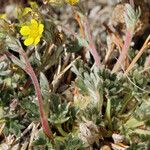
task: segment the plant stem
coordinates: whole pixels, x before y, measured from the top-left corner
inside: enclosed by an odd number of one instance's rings
[[[127,95],[123,101],[124,103],[119,113],[117,114],[121,115],[125,110],[128,103],[132,98],[132,94],[130,93],[131,94]]]
[[[90,30],[89,24],[87,18],[85,17],[83,21],[84,21],[84,28],[89,44],[89,50],[93,57],[97,66],[100,66],[100,57],[97,51],[94,43],[93,40]]]
[[[89,51],[92,55],[95,61],[95,64],[98,66],[100,66],[101,62],[100,61],[100,57],[96,49],[92,36],[90,29],[90,27],[87,17],[82,14],[78,12],[75,14],[78,15],[78,20],[77,18],[80,27],[83,29],[85,29],[81,31],[85,33],[81,33],[84,35],[86,41],[87,39],[88,43],[88,47],[87,47]]]
[[[28,59],[24,51],[20,49],[19,51],[21,55],[22,55],[25,60],[26,64],[26,68],[28,72],[27,72],[33,82],[37,96],[38,100],[40,114],[41,122],[43,129],[46,135],[50,138],[52,138],[52,133],[49,126],[48,121],[46,117],[46,113],[45,115],[43,104],[42,101],[42,97],[40,88],[37,77],[36,76],[30,63],[28,60]]]
[[[108,120],[108,125],[111,131],[112,131],[112,126],[111,113],[111,100],[109,99],[107,99],[107,103],[105,115],[107,120]]]
[[[39,109],[40,113],[40,117],[43,130],[47,136],[51,139],[53,138],[53,135],[50,129],[47,118],[46,119],[46,114],[45,114],[43,105],[42,101],[42,97],[40,88],[37,77],[36,78],[36,74],[35,74],[31,65],[30,62],[29,62],[25,52],[21,49],[18,50],[19,53],[23,58],[25,62],[25,64],[22,64],[22,63],[19,59],[9,52],[4,53],[8,56],[6,57],[8,57],[16,64],[24,70],[30,77],[33,83],[36,93],[38,100]]]
[[[100,110],[101,115],[102,113],[102,109],[104,98],[103,96],[104,92],[103,93],[104,90],[102,86],[99,92],[96,92],[97,97],[98,101],[97,107],[99,112]]]
[[[129,50],[132,39],[133,33],[132,31],[128,30],[125,37],[125,41],[123,47],[123,48],[117,62],[116,63],[112,71],[113,73],[118,71],[120,69],[121,65],[123,65],[124,62],[127,55],[128,51]]]
[[[61,134],[61,135],[65,137],[66,136],[69,134],[63,130],[61,124],[57,124],[56,126],[58,130]]]
[[[43,104],[42,101],[42,97],[41,92],[37,78],[32,68],[30,68],[30,72],[29,70],[28,74],[31,78],[33,82],[35,89],[37,95],[39,108],[41,121],[42,126],[45,133],[49,138],[52,138],[52,133],[49,126],[48,121],[46,117],[46,113],[45,115]]]

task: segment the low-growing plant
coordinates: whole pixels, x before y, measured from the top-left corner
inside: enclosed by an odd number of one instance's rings
[[[136,53],[131,46],[137,21],[141,14],[140,7],[135,9],[134,1],[130,1],[130,4],[126,4],[125,8],[126,34],[121,51],[118,55],[118,58],[111,70],[108,63],[106,64],[105,59],[98,54],[92,36],[88,19],[79,6],[79,0],[44,0],[41,7],[35,2],[29,2],[29,7],[18,6],[16,9],[17,14],[11,18],[6,14],[0,18],[0,86],[1,90],[0,97],[0,126],[1,124],[0,137],[3,133],[2,147],[6,142],[9,149],[18,144],[16,143],[24,143],[28,141],[28,149],[67,150],[98,149],[102,149],[107,145],[109,149],[149,149],[150,145],[149,141],[150,135],[150,80],[150,73],[148,60],[146,50],[150,45],[150,36],[148,36],[141,49]],[[52,7],[59,9],[68,4],[73,11],[73,15],[79,29],[77,33],[62,24],[50,14]],[[15,139],[8,140],[12,134]],[[86,56],[89,54],[89,61]]]

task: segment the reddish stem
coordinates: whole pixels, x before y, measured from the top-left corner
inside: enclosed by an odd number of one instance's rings
[[[7,57],[6,57],[5,53],[4,55],[0,55],[0,62],[4,61]]]
[[[28,65],[27,68],[28,66],[28,74],[31,78],[33,82],[35,89],[37,95],[39,108],[41,121],[42,126],[45,133],[49,138],[52,138],[52,133],[49,126],[48,121],[46,117],[46,113],[45,115],[43,104],[42,101],[42,97],[41,92],[37,78],[31,66]]]
[[[88,48],[94,59],[97,66],[100,66],[100,57],[97,51],[94,43],[93,40],[91,33],[89,24],[87,18],[84,18],[83,22],[84,26],[84,29],[86,34],[85,34],[87,37],[89,44],[89,48]]]
[[[132,35],[133,35],[131,31],[127,31],[125,38],[125,41],[120,55],[117,62],[114,67],[112,71],[113,72],[117,72],[119,69],[121,65],[123,65],[124,62],[128,52],[128,50],[130,46],[132,39]]]
[[[32,82],[31,78],[30,80],[29,78],[25,84],[24,83],[23,90],[22,91],[26,90],[30,85]]]
[[[22,65],[19,59],[9,52],[4,53],[8,56],[6,57],[8,57],[17,62],[17,66],[18,64],[30,77],[33,83],[36,93],[38,100],[39,109],[40,113],[41,125],[42,123],[43,130],[48,137],[52,139],[52,133],[49,126],[48,121],[46,117],[46,113],[45,115],[43,104],[42,101],[42,97],[40,88],[37,77],[36,78],[36,74],[35,74],[31,65],[30,62],[29,62],[25,52],[23,50],[19,49],[18,51],[20,55],[24,58],[25,62],[25,66],[23,68]]]

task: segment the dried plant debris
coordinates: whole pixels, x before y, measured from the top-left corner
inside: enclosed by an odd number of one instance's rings
[[[15,0],[8,0],[4,2],[0,1],[0,107],[0,150],[104,150],[150,150],[150,58],[149,54],[150,44],[149,25],[150,27],[150,9],[147,1],[137,0],[96,0],[92,1],[78,0],[25,0],[21,1]]]
[[[150,17],[150,9],[147,3],[142,0],[134,0],[135,5],[134,9],[140,9],[141,14],[136,24],[135,29],[135,36],[139,36],[145,33],[143,32],[149,27]],[[128,2],[128,0],[125,0],[116,5],[113,11],[111,20],[112,24],[116,30],[120,35],[124,35],[126,33],[126,29],[125,18],[124,18],[126,10],[126,5]]]

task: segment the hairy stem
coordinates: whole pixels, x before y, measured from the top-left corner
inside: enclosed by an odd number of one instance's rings
[[[84,28],[85,32],[87,35],[86,34],[89,44],[89,50],[93,57],[97,66],[100,66],[100,57],[97,51],[94,43],[93,40],[90,30],[89,24],[87,18],[86,18],[82,21],[84,21]]]
[[[132,31],[128,30],[125,37],[125,41],[120,55],[117,62],[114,67],[112,71],[113,73],[118,71],[120,69],[121,65],[123,65],[128,52],[128,50],[129,50],[132,39],[133,34]]]
[[[42,127],[46,135],[47,135],[51,140],[53,136],[48,123],[48,119],[46,118],[46,114],[45,114],[43,105],[42,101],[42,97],[40,88],[37,77],[36,78],[36,74],[35,74],[31,65],[30,62],[29,62],[25,52],[21,49],[18,50],[19,53],[23,58],[25,62],[25,64],[21,64],[23,63],[15,56],[9,52],[4,53],[8,56],[6,57],[8,57],[16,64],[24,70],[30,77],[33,83],[36,93],[38,100],[39,109],[40,113],[40,116]]]
[[[82,14],[78,12],[75,14],[78,15],[78,20],[77,18],[80,27],[82,30],[83,37],[88,41],[88,46],[87,48],[92,55],[95,61],[95,63],[98,67],[99,66],[101,65],[100,58],[100,57],[96,49],[92,36],[90,29],[90,27],[87,17]]]

